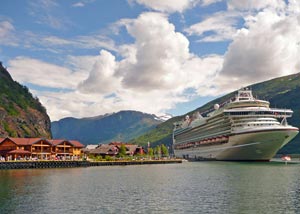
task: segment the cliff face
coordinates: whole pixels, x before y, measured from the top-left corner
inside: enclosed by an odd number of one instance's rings
[[[0,61],[0,137],[42,137],[51,138],[51,124],[50,119],[46,112],[46,110],[41,104],[37,98],[33,98],[27,87],[21,85],[17,82],[13,80],[7,70],[3,67]]]

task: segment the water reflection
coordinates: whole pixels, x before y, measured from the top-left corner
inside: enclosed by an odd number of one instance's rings
[[[228,204],[229,206],[230,213],[242,213],[246,211],[250,212],[269,213],[273,212],[284,213],[287,211],[294,213],[299,213],[300,210],[297,201],[300,195],[296,191],[299,187],[299,165],[290,165],[288,166],[269,163],[268,164],[262,163],[258,164],[248,163],[239,163],[223,169],[228,170],[228,181],[226,181],[229,191],[227,197],[231,198],[231,203]]]
[[[298,199],[300,198],[299,169],[300,165],[289,165],[265,163],[199,162],[170,165],[125,166],[79,168],[73,169],[48,169],[26,170],[6,170],[0,171],[0,213],[288,213],[300,213]]]

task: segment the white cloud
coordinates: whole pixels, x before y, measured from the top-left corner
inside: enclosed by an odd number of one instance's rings
[[[193,7],[199,0],[157,0],[150,0],[152,1],[146,0],[136,0],[136,2],[154,10],[162,12],[172,13],[173,12],[182,12],[187,9]]]
[[[90,73],[89,77],[85,81],[79,85],[80,93],[85,93],[90,96],[101,96],[96,99],[92,98],[94,103],[89,106],[89,113],[94,112],[90,109],[95,107],[95,111],[107,112],[116,111],[123,109],[132,109],[154,113],[159,113],[167,109],[174,107],[175,103],[189,100],[184,94],[184,90],[192,88],[196,89],[214,78],[217,74],[221,67],[223,60],[221,56],[214,55],[201,58],[189,52],[189,43],[186,37],[182,34],[175,31],[175,26],[169,22],[165,15],[158,13],[143,13],[136,19],[128,20],[122,20],[119,22],[125,25],[128,32],[136,41],[132,44],[122,45],[119,49],[119,54],[123,57],[119,61],[115,59],[113,55],[107,51],[102,51]],[[103,94],[110,94],[110,96],[103,98]],[[101,109],[97,108],[100,101],[101,103]]]
[[[72,4],[72,7],[83,7],[86,5],[82,2],[79,2]]]
[[[9,61],[8,69],[11,74],[13,78],[22,83],[29,83],[37,85],[43,87],[57,88],[64,89],[73,89],[77,88],[77,85],[81,79],[86,77],[86,74],[77,72],[73,72],[73,71],[67,68],[60,66],[44,62],[39,60],[26,57],[18,57]]]
[[[64,67],[29,58],[19,57],[9,62],[9,70],[14,78],[22,83],[29,83],[45,87],[66,89],[70,90],[58,90],[46,89],[42,91],[33,91],[46,107],[52,120],[56,120],[66,116],[83,117],[92,116],[125,109],[132,109],[152,113],[160,113],[173,107],[177,102],[186,102],[189,98],[184,94],[187,89],[196,89],[207,82],[213,79],[221,68],[223,60],[221,56],[214,55],[201,58],[189,52],[189,41],[184,35],[176,31],[174,25],[170,23],[165,15],[158,13],[143,13],[136,19],[125,21],[127,31],[134,39],[135,43],[122,45],[119,49],[119,60],[109,51],[102,50],[98,56],[67,56]],[[64,45],[68,41],[51,38],[50,41]]]
[[[72,3],[72,7],[84,7],[88,4],[92,3],[96,0],[82,0],[80,1],[73,4]]]
[[[282,9],[285,7],[285,3],[284,0],[228,0],[227,5],[228,3],[228,8],[231,10],[261,10],[265,8],[269,8]]]
[[[241,29],[230,45],[224,59],[223,69],[216,81],[220,90],[233,89],[250,84],[281,76],[299,72],[300,54],[300,27],[299,16],[294,14],[280,13],[276,13],[273,11],[267,9],[251,17],[247,17],[245,26],[248,27]]]
[[[1,21],[0,19],[0,44],[3,45],[7,45],[16,46],[17,44],[15,34],[14,36],[15,29],[11,22],[6,20]]]
[[[185,10],[190,9],[198,5],[203,6],[201,7],[206,7],[212,4],[214,4],[218,2],[225,1],[223,0],[128,0],[129,4],[133,4],[133,2],[146,6],[146,7],[156,11],[167,13],[172,13],[176,12],[183,13]]]
[[[69,45],[73,44],[73,42],[69,40],[61,38],[54,36],[45,36],[47,37],[42,38],[42,43],[43,41],[44,45],[52,46],[55,45],[59,46],[61,45],[66,46],[64,45]]]
[[[89,74],[89,71],[91,71],[94,65],[97,61],[99,59],[99,55],[90,55],[80,56],[76,56],[68,55],[65,61],[65,66],[69,67],[70,69],[79,73],[82,73],[86,75],[87,78]]]
[[[115,58],[112,54],[104,50],[102,50],[98,59],[95,63],[92,69],[89,74],[89,77],[85,80],[79,84],[79,90],[86,93],[95,93],[99,94],[106,93],[114,93],[114,91],[118,90],[118,89],[120,85],[120,80],[119,78],[115,76],[116,65]]]
[[[223,1],[225,0],[202,0],[201,2],[201,6],[206,6],[219,2]]]
[[[296,0],[289,0],[288,3],[289,1],[288,6],[288,11],[293,14],[299,14],[300,12],[300,1]]]
[[[9,32],[14,31],[14,27],[13,26],[10,22],[6,21],[1,21],[0,24],[0,38],[3,39],[1,38],[5,38],[11,33]]]
[[[185,61],[189,59],[188,41],[181,33],[175,32],[175,28],[174,25],[170,24],[164,15],[156,13],[144,13],[127,25],[127,29],[130,35],[135,38],[134,50],[135,54],[135,61],[129,60],[126,59],[122,61],[118,72],[123,76],[123,83],[125,87],[132,88],[137,88],[141,90],[148,90],[172,88],[182,74],[182,70],[181,67]]]
[[[106,114],[107,113],[117,112],[121,110],[138,110],[144,112],[159,114],[164,109],[168,109],[176,104],[174,103],[188,101],[185,97],[170,93],[157,91],[153,91],[146,94],[142,92],[129,90],[123,90],[114,96],[99,96],[99,94],[90,94],[82,93],[79,91],[74,91],[65,93],[61,92],[37,91],[32,91],[33,94],[38,96],[41,102],[45,105],[52,121],[71,116],[80,118],[85,117],[89,117]]]
[[[124,59],[119,62],[117,74],[122,77],[122,86],[128,89],[146,91],[164,90],[182,93],[184,89],[197,86],[212,74],[216,74],[216,70],[220,69],[221,60],[216,60],[212,63],[216,63],[214,68],[210,67],[213,60],[222,58],[218,56],[210,56],[203,59],[194,55],[189,52],[189,42],[183,34],[175,31],[175,26],[169,22],[165,15],[158,13],[142,13],[137,19],[131,20],[125,22],[128,33],[135,39],[135,43],[131,45],[126,45],[121,47],[121,54],[127,53],[123,55]],[[208,70],[202,70],[203,67],[208,68]]]
[[[212,14],[201,22],[190,27],[185,31],[192,35],[199,35],[201,41],[216,41],[233,40],[229,46],[225,56],[213,55],[200,57],[190,52],[188,40],[184,34],[180,33],[168,19],[168,15],[154,12],[142,13],[135,19],[123,19],[113,26],[123,27],[132,38],[134,42],[117,46],[113,40],[99,33],[93,35],[75,36],[69,39],[60,37],[25,33],[19,38],[25,38],[23,46],[35,50],[35,48],[50,49],[54,52],[65,51],[65,56],[60,59],[65,64],[57,65],[26,57],[17,57],[9,61],[9,71],[17,81],[31,85],[33,93],[38,96],[47,109],[52,120],[56,120],[67,116],[80,117],[94,116],[124,109],[132,109],[152,113],[159,113],[171,108],[177,103],[188,101],[190,97],[189,90],[194,95],[218,95],[252,83],[292,73],[299,72],[300,66],[300,20],[299,15],[300,5],[299,1],[290,0],[287,6],[284,1],[274,0],[258,1],[230,0],[228,3],[230,11]],[[163,11],[164,13],[183,12],[197,4],[204,7],[220,0],[186,1],[151,1],[135,0],[139,3],[154,10]],[[14,34],[15,30],[11,22],[2,22],[0,24],[0,41]],[[73,56],[68,54],[77,47],[83,49],[102,50],[99,55]],[[59,7],[57,2],[43,0],[42,9],[52,15],[53,9]],[[237,19],[244,15],[245,26],[237,31]],[[44,18],[39,12],[33,11],[33,17]],[[35,90],[36,86],[44,87],[44,90]]]
[[[109,50],[114,51],[118,51],[114,41],[106,36],[97,33],[89,35],[82,36],[78,36],[67,38],[59,37],[51,35],[44,35],[35,33],[28,31],[24,32],[15,32],[14,35],[17,35],[18,38],[14,41],[19,41],[18,45],[27,49],[38,51],[47,51],[53,53],[58,53],[67,55],[72,53],[78,50],[87,50],[85,49],[94,50],[98,50],[103,48]],[[13,36],[6,36],[11,40],[12,40]],[[0,40],[1,42],[1,37]]]
[[[215,42],[227,40],[231,40],[237,31],[237,24],[239,16],[235,13],[220,12],[215,14],[211,16],[206,18],[201,22],[195,24],[191,26],[185,30],[189,35],[197,35],[201,37],[202,38],[198,41],[209,42]],[[206,33],[210,33],[207,36]]]
[[[80,36],[75,38],[75,44],[83,48],[92,49],[99,48],[97,49],[104,48],[110,50],[116,51],[117,49],[113,40],[104,36],[95,34],[97,35],[85,36]]]
[[[68,39],[66,39],[54,36],[33,36],[36,38],[30,42],[35,43],[41,45],[45,47],[52,47],[54,46],[58,48],[62,48],[66,49],[67,45],[68,46],[78,49],[78,48],[87,49],[98,49],[98,50],[102,48],[110,50],[116,51],[117,49],[113,40],[105,36],[98,34],[93,34],[95,35],[79,36]]]

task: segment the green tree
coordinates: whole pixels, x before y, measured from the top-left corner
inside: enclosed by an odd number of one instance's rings
[[[161,148],[158,144],[154,149],[154,154],[158,156],[159,157],[161,157]]]
[[[161,146],[161,152],[164,157],[170,156],[169,155],[168,148],[163,144]]]
[[[106,162],[107,161],[112,161],[113,159],[111,156],[107,155],[105,157]]]
[[[102,161],[102,156],[101,155],[97,155],[95,158],[96,161]]]
[[[153,157],[154,153],[153,148],[149,148],[148,151],[148,155],[151,157]]]
[[[123,157],[126,156],[126,148],[124,144],[121,144],[119,151],[119,155],[118,153],[119,157]]]

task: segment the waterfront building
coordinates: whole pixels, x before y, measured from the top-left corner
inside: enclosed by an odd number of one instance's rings
[[[119,148],[113,145],[105,144],[100,144],[97,148],[93,149],[92,148],[89,152],[89,154],[96,156],[102,155],[100,156],[104,157],[108,155],[109,156],[115,156],[119,154]]]
[[[57,139],[55,140],[50,140],[50,141],[53,145],[53,151],[56,155],[58,157],[79,157],[80,153],[81,155],[81,150],[83,147],[83,146],[80,142],[71,140],[72,141],[67,140]]]
[[[134,144],[130,144],[122,142],[112,142],[108,144],[103,144],[97,145],[95,148],[95,145],[89,145],[82,150],[86,155],[92,155],[97,156],[101,155],[102,157],[109,156],[117,156],[119,153],[121,146],[124,145],[126,150],[126,155],[132,156],[133,155],[137,155],[137,154],[141,155],[145,154],[145,150],[141,146]]]
[[[81,150],[84,146],[80,142],[76,141],[62,140],[50,140],[43,138],[12,138],[8,137],[6,138],[0,138],[0,156],[6,160],[27,159],[54,159],[57,157],[64,157],[70,158],[77,157],[81,154]]]
[[[120,142],[112,142],[108,145],[113,145],[117,147],[119,150],[122,144],[123,145],[124,145],[126,149],[126,155],[137,155],[137,154],[141,155],[145,154],[145,151],[142,146],[137,145],[135,144],[131,144]]]

